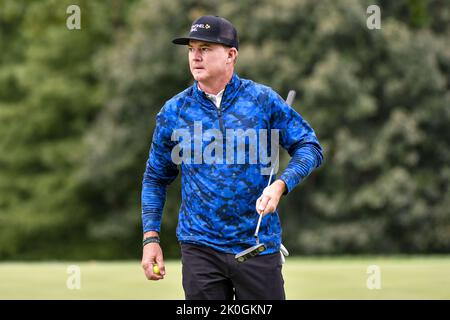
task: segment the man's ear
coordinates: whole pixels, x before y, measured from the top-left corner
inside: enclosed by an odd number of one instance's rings
[[[229,50],[228,53],[227,62],[231,62],[233,58],[233,55],[232,50]]]
[[[238,54],[235,48],[231,48],[228,52],[228,55],[227,62],[231,62],[237,58],[237,54]]]

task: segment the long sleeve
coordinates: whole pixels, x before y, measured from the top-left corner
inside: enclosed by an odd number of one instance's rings
[[[316,168],[320,166],[323,160],[323,152],[315,133],[311,126],[292,108],[277,94],[273,92],[273,98],[271,99],[271,120],[272,128],[279,129],[280,139],[281,146],[286,149],[291,157],[290,162],[279,178],[285,182],[287,189],[286,194],[290,192]]]
[[[148,231],[160,231],[161,221],[163,209],[165,203],[167,186],[174,181],[177,176],[179,171],[176,165],[171,158],[171,152],[174,144],[171,140],[173,118],[168,108],[163,108],[158,114],[156,118],[156,125],[148,158],[142,184],[141,204],[142,210],[142,221],[144,233]]]

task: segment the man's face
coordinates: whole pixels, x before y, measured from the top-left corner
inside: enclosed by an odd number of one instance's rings
[[[206,82],[211,79],[222,76],[226,72],[227,63],[230,64],[229,53],[230,48],[217,44],[201,41],[191,40],[188,45],[190,70],[195,80],[202,82]]]

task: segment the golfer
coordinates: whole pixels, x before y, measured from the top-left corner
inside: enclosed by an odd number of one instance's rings
[[[229,21],[219,16],[202,16],[193,23],[187,37],[173,39],[173,43],[187,46],[190,71],[195,81],[192,85],[166,102],[156,117],[156,125],[142,184],[142,219],[144,236],[142,264],[146,277],[150,280],[161,280],[165,275],[163,253],[159,243],[161,219],[166,197],[166,189],[181,170],[182,200],[178,219],[177,236],[181,247],[182,261],[182,281],[186,299],[214,299],[218,300],[245,299],[285,299],[284,284],[280,255],[281,229],[277,208],[280,199],[306,178],[323,160],[322,149],[311,126],[271,88],[240,77],[233,70],[238,57],[239,45],[237,31]],[[290,162],[284,171],[268,186],[270,167],[276,165],[274,159],[260,156],[278,142],[291,156]],[[260,242],[265,244],[267,250],[243,262],[236,261],[235,255],[255,245],[254,231],[259,217],[258,213],[263,215],[259,233]],[[238,135],[243,132],[249,135],[238,142]],[[160,274],[153,270],[154,263],[158,265]],[[253,142],[258,139],[256,148]]]

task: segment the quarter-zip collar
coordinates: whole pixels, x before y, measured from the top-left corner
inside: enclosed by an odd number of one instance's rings
[[[211,94],[206,93],[206,96],[215,104],[217,108],[219,108],[221,104],[221,102],[225,88],[221,90],[217,95]]]
[[[235,72],[231,79],[226,86],[224,90],[220,107],[223,110],[227,108],[236,96],[241,86],[241,80]],[[212,107],[216,108],[212,102],[207,96],[205,92],[199,89],[198,85],[198,81],[195,81],[193,87],[193,98],[195,99],[203,105],[208,107]]]

